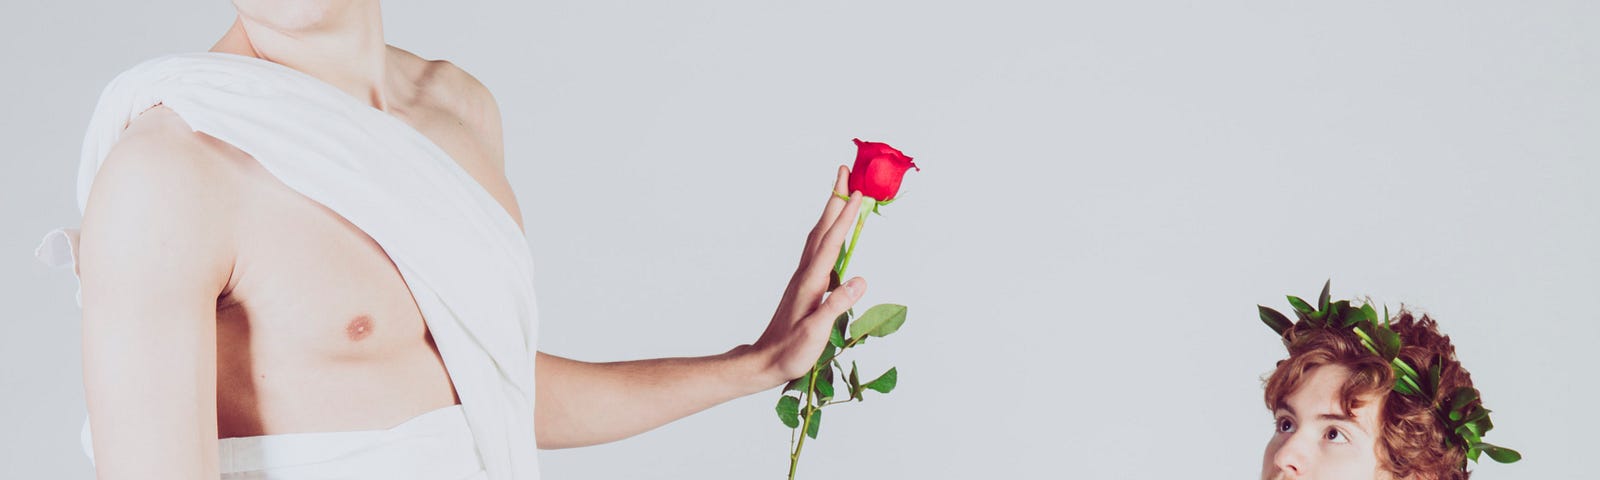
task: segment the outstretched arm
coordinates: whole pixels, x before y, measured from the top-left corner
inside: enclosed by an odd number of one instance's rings
[[[687,358],[666,358],[592,364],[541,353],[537,354],[535,424],[539,449],[569,448],[605,443],[633,436],[724,402],[781,385],[806,373],[822,352],[834,319],[850,308],[866,289],[864,279],[854,278],[828,293],[829,275],[859,209],[860,195],[852,195],[849,203],[831,195],[821,217],[807,239],[800,263],[769,325],[756,342],[737,346],[719,355]],[[834,190],[843,194],[847,184],[848,169],[841,165]]]
[[[536,388],[535,421],[538,449],[553,449],[595,445],[630,437],[735,398],[772,388],[808,372],[823,350],[834,319],[852,306],[865,289],[865,280],[854,278],[828,293],[830,272],[861,205],[859,194],[846,203],[831,193],[822,215],[808,237],[799,264],[771,321],[756,343],[740,345],[718,355],[687,358],[666,358],[592,364],[538,352],[535,373]],[[505,167],[500,112],[494,98],[480,82],[452,64],[443,64],[466,93],[460,115],[481,137],[491,168],[500,170],[499,184],[509,196],[509,183],[504,180]],[[849,168],[840,166],[833,191],[846,195]],[[509,200],[508,211],[522,226],[515,199]]]

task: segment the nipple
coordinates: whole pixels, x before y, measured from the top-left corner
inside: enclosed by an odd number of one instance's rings
[[[346,328],[347,337],[352,341],[360,341],[370,336],[374,328],[371,315],[363,314],[356,317],[350,321]]]

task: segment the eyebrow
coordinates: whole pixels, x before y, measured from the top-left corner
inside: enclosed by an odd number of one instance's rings
[[[1349,415],[1334,413],[1323,413],[1316,416],[1318,420],[1347,423],[1366,435],[1370,436],[1372,434],[1358,422],[1353,415]],[[1277,405],[1279,409],[1285,410],[1292,416],[1298,417],[1299,416],[1295,409],[1288,405],[1284,402],[1280,401]]]

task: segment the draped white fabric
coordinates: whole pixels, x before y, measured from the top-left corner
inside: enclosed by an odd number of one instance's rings
[[[77,203],[82,214],[98,167],[131,119],[151,106],[162,103],[180,116],[190,127],[235,146],[251,156],[286,185],[339,214],[373,238],[393,260],[425,318],[459,396],[489,480],[538,479],[534,423],[534,368],[537,322],[532,259],[526,237],[508,212],[442,149],[408,124],[310,75],[270,61],[233,54],[202,52],[167,55],[147,60],[118,75],[103,91],[84,139],[77,182]],[[75,269],[78,229],[65,227],[47,233],[35,254],[42,262]]]

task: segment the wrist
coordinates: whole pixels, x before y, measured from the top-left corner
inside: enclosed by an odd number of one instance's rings
[[[734,347],[723,355],[733,366],[733,379],[742,395],[747,395],[764,391],[781,384],[789,379],[778,378],[778,371],[772,367],[773,363],[768,355],[749,344],[742,344]]]

